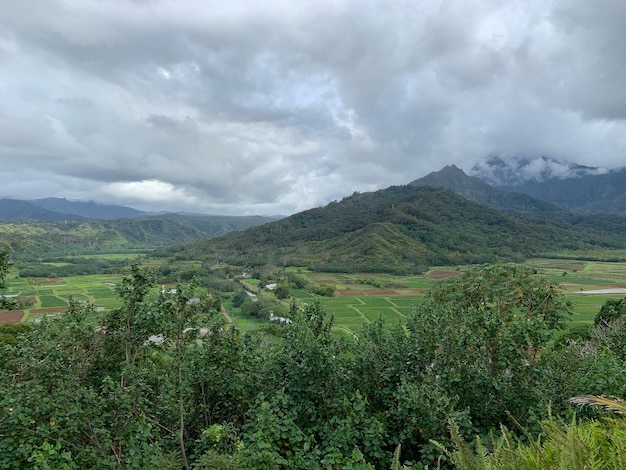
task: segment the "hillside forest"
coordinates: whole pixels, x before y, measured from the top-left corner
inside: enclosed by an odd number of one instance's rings
[[[94,316],[93,305],[73,300],[64,315],[31,323],[0,326],[0,468],[13,469],[147,469],[253,469],[514,468],[590,468],[576,465],[602,461],[603,468],[618,468],[624,456],[624,422],[618,418],[600,419],[594,408],[571,403],[570,398],[586,403],[610,396],[626,396],[626,357],[623,346],[626,335],[623,301],[604,305],[593,328],[583,335],[570,334],[555,339],[568,320],[571,308],[559,285],[527,266],[516,264],[478,265],[459,276],[438,282],[403,324],[390,324],[382,318],[365,325],[357,335],[332,335],[333,315],[318,303],[290,303],[289,321],[242,333],[224,320],[219,302],[194,280],[168,289],[155,284],[154,272],[134,264],[116,290],[121,306]],[[9,250],[0,251],[0,289],[4,288]],[[606,407],[620,409],[621,402],[605,400]],[[12,299],[0,297],[5,307]]]

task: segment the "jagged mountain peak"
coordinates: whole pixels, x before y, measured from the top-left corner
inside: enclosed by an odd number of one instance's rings
[[[526,195],[498,189],[491,186],[477,177],[467,175],[464,171],[453,165],[449,165],[436,172],[433,172],[422,178],[413,181],[408,185],[417,186],[426,186],[446,188],[470,200],[508,212],[527,213],[542,213],[559,211],[560,209],[554,205]]]

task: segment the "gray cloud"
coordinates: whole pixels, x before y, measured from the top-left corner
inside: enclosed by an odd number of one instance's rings
[[[222,2],[152,0],[148,1],[40,0],[36,9],[19,1],[5,6],[0,21],[0,172],[4,195],[24,198],[58,196],[123,203],[143,208],[231,213],[293,213],[349,194],[407,182],[452,162],[468,170],[487,155],[546,155],[563,161],[610,168],[623,165],[626,139],[625,43],[620,39],[626,8],[621,0],[557,0],[452,2],[448,0],[291,2],[286,0]]]

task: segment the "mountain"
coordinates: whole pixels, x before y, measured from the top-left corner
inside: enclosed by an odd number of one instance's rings
[[[534,158],[520,157],[505,158],[497,156],[489,156],[473,166],[470,173],[495,188],[511,192],[521,193],[557,206],[568,211],[585,214],[617,214],[626,215],[626,168],[610,170],[604,168],[587,166],[574,163],[569,163],[543,156]]]
[[[81,218],[81,216],[64,214],[47,209],[26,201],[5,198],[0,200],[0,221],[6,222],[31,220],[32,221],[51,221],[76,220]]]
[[[626,245],[623,234],[626,229],[626,219],[612,219],[612,232],[603,232],[583,223],[575,226],[567,220],[560,225],[524,218],[473,202],[449,190],[425,186],[407,185],[393,187],[370,193],[356,193],[340,201],[296,214],[281,220],[214,239],[158,251],[161,256],[174,256],[184,259],[213,259],[241,265],[263,265],[269,263],[285,266],[300,266],[323,271],[384,272],[406,273],[423,271],[427,266],[519,260],[549,252],[607,247],[621,248]]]
[[[471,169],[470,174],[479,178],[493,186],[517,186],[527,181],[547,181],[553,179],[566,179],[606,173],[608,170],[598,167],[591,167],[574,163],[565,162],[561,160],[544,156],[533,157],[517,156],[504,157],[495,155],[491,155],[476,163]]]
[[[413,181],[408,185],[417,186],[425,186],[446,188],[475,202],[508,212],[521,214],[530,213],[543,213],[547,215],[563,211],[557,206],[521,193],[496,189],[480,179],[481,178],[466,175],[463,171],[454,165],[450,165],[436,172],[431,173],[422,178]]]
[[[597,214],[601,213],[626,215],[626,169],[622,168],[598,175],[587,175],[565,179],[552,178],[545,181],[528,181],[516,186],[501,186],[500,189],[519,192],[551,203],[573,212],[588,214]]]
[[[100,204],[91,201],[87,202],[81,201],[70,201],[64,198],[46,198],[29,201],[33,204],[43,208],[57,213],[77,215],[85,218],[94,219],[112,219],[137,217],[149,214],[148,213],[124,206]]]

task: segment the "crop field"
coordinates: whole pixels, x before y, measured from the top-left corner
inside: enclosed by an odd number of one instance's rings
[[[423,275],[397,276],[385,274],[345,274],[304,272],[300,270],[299,274],[318,284],[332,284],[336,289],[334,297],[319,297],[320,302],[335,316],[335,330],[349,330],[357,333],[363,324],[383,316],[388,323],[403,322],[432,286],[440,280],[461,274],[466,267],[456,266],[454,267],[436,267]],[[603,304],[610,299],[620,299],[626,297],[626,292],[613,292],[612,289],[626,289],[626,263],[618,262],[586,261],[553,259],[534,259],[526,262],[554,281],[561,284],[573,307],[573,315],[570,322],[571,326],[591,323]],[[313,296],[303,291],[291,292],[297,300],[305,302],[313,300]],[[587,291],[600,291],[590,295]]]
[[[122,275],[101,275],[75,276],[63,278],[18,278],[16,272],[12,270],[7,278],[7,295],[13,295],[27,300],[32,304],[22,310],[23,314],[19,319],[14,315],[9,316],[7,311],[0,313],[0,322],[28,321],[47,314],[59,314],[68,306],[70,297],[78,301],[91,302],[98,308],[117,308],[120,304],[115,294],[115,286],[121,279]]]
[[[434,284],[447,277],[460,275],[466,267],[457,266],[453,267],[437,267],[422,275],[399,276],[367,273],[349,274],[309,272],[301,269],[296,270],[298,274],[317,284],[332,284],[335,289],[334,297],[317,297],[309,292],[293,289],[290,294],[299,302],[312,302],[316,297],[335,317],[335,331],[341,334],[358,333],[363,324],[382,317],[390,324],[404,322],[423,297]],[[11,270],[7,279],[6,295],[14,295],[33,303],[29,307],[17,312],[0,312],[0,322],[30,321],[44,314],[57,314],[67,306],[71,297],[79,301],[92,302],[99,310],[117,308],[120,304],[115,293],[115,286],[121,279],[122,275],[94,275],[57,278],[19,278],[16,270]],[[554,259],[534,259],[526,262],[560,284],[572,303],[574,312],[570,325],[589,324],[606,301],[610,299],[620,299],[626,296],[626,281],[626,263]],[[225,298],[224,305],[237,327],[244,332],[262,324],[262,320],[247,317],[229,301],[233,293],[221,293]],[[247,278],[246,283],[257,287],[259,280]],[[593,295],[586,291],[596,291]]]

